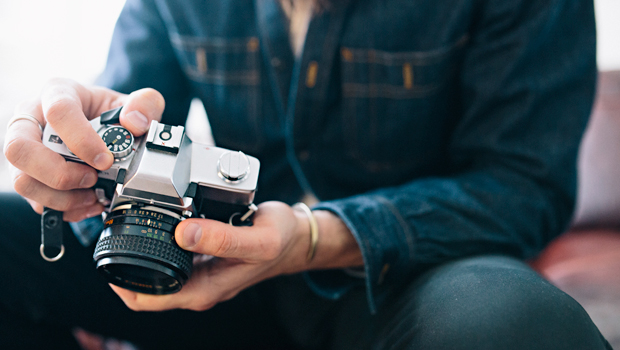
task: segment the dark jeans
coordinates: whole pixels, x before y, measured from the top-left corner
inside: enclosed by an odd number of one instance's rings
[[[310,292],[299,276],[282,277],[264,282],[205,312],[177,311],[150,313],[129,311],[97,274],[92,263],[92,248],[84,248],[69,234],[65,235],[66,256],[56,263],[45,262],[39,255],[39,217],[17,194],[0,195],[0,221],[2,225],[0,244],[0,349],[78,349],[70,330],[77,327],[101,334],[131,341],[142,349],[272,349],[277,348],[332,349],[529,349],[611,349],[580,305],[571,298],[545,281],[523,263],[508,257],[476,257],[450,263],[433,269],[411,282],[404,290],[396,291],[376,316],[369,316],[364,289],[354,290],[338,301],[321,299]]]

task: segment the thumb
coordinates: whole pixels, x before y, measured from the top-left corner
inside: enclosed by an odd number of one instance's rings
[[[121,125],[128,129],[134,136],[140,136],[147,132],[152,120],[160,121],[165,107],[165,101],[162,95],[157,90],[150,88],[145,88],[133,92],[126,97],[123,110],[121,112],[120,119]]]
[[[246,260],[262,261],[271,259],[273,254],[280,250],[276,240],[272,239],[274,235],[261,233],[256,226],[252,227],[238,227],[225,223],[213,220],[205,219],[187,219],[178,225],[175,232],[175,239],[177,243],[181,248],[197,253],[215,256],[225,258],[236,258]]]

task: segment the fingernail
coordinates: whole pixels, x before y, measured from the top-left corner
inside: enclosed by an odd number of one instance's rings
[[[84,188],[88,188],[93,186],[96,182],[97,176],[94,174],[90,172],[89,172],[85,174],[81,181],[79,185],[79,187]]]
[[[87,213],[86,218],[90,218],[94,217],[98,215],[101,215],[102,211],[101,209],[97,208]]]
[[[96,168],[99,169],[104,169],[108,167],[113,161],[113,157],[111,153],[109,152],[104,152],[99,154],[94,158],[93,162]]]
[[[183,235],[182,242],[185,248],[190,248],[196,245],[200,240],[202,235],[202,231],[200,225],[194,223],[190,223],[184,230]]]
[[[94,204],[97,200],[97,198],[94,192],[92,191],[90,191],[86,196],[83,202],[83,205],[86,206]]]
[[[143,132],[147,131],[149,126],[147,117],[142,114],[141,112],[137,111],[131,111],[133,112],[129,112],[126,116],[127,119],[134,127]]]
[[[87,212],[89,213],[84,216],[84,219],[88,219],[93,218],[98,215],[101,215],[101,209],[97,208],[91,211]]]

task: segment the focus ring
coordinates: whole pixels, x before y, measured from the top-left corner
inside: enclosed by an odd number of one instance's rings
[[[147,237],[128,235],[123,235],[119,236],[110,236],[101,238],[97,243],[93,258],[97,260],[109,255],[118,255],[119,253],[128,254],[134,253],[140,256],[145,256],[155,261],[162,261],[179,269],[189,278],[192,266],[192,253],[184,250],[175,245],[167,243]]]

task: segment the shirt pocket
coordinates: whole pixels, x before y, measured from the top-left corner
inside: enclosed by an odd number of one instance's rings
[[[343,138],[348,156],[356,161],[368,171],[376,173],[395,170],[408,171],[415,171],[437,162],[445,147],[446,126],[449,121],[450,97],[454,96],[455,85],[449,81],[456,81],[460,52],[467,40],[466,35],[457,42],[435,50],[395,52],[345,47],[341,47],[341,62],[343,109]]]
[[[176,35],[171,38],[174,47],[180,57],[181,63],[185,73],[191,82],[198,97],[203,101],[216,144],[222,147],[250,152],[259,149],[263,140],[261,136],[260,62],[259,41],[258,37],[232,38],[215,38],[193,37]]]

